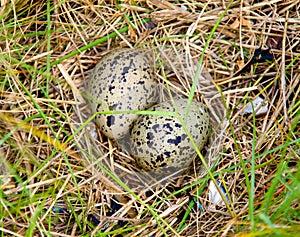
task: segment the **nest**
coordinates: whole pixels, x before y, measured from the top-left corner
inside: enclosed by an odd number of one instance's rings
[[[299,1],[190,1],[151,1],[125,1],[118,4],[113,1],[48,2],[42,1],[2,1],[1,10],[0,57],[1,63],[0,86],[0,178],[1,223],[0,231],[3,235],[64,236],[97,235],[118,236],[227,236],[250,232],[254,235],[293,234],[299,232],[299,204],[297,189],[299,182],[297,175],[299,155],[299,118],[300,38]],[[162,85],[166,79],[175,93],[203,101],[210,109],[213,119],[214,136],[202,154],[210,159],[207,169],[199,173],[201,159],[196,160],[187,172],[183,173],[176,179],[151,187],[134,188],[135,176],[128,176],[134,169],[132,157],[96,129],[82,90],[91,70],[103,56],[116,48],[135,47],[169,49],[173,54],[166,54],[168,70],[164,70],[158,65],[156,75]],[[224,200],[213,204],[210,198],[211,191],[209,184],[212,179],[219,181]],[[264,101],[253,109],[257,97]],[[200,75],[209,80],[198,80]]]

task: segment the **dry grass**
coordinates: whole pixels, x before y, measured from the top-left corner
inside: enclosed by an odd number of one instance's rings
[[[227,11],[228,1],[127,1],[116,3],[112,1],[2,1],[0,11],[0,150],[1,167],[0,174],[0,230],[1,236],[171,236],[252,236],[265,235],[294,236],[299,230],[300,213],[299,208],[299,147],[300,55],[300,1],[234,1]],[[86,122],[89,118],[81,90],[91,70],[103,55],[118,47],[148,47],[171,48],[181,60],[184,69],[179,66],[167,74],[167,79],[174,91],[187,96],[191,95],[191,75],[196,71],[186,72],[186,65],[197,64],[203,54],[204,66],[221,90],[219,101],[224,100],[226,116],[229,122],[221,142],[222,151],[211,168],[213,176],[222,182],[230,198],[230,204],[213,210],[209,209],[207,183],[211,176],[205,175],[200,177],[193,171],[183,174],[178,182],[168,182],[165,188],[136,189],[124,184],[129,176],[121,177],[132,168],[132,159],[97,131],[98,140],[86,139],[86,129],[94,130],[91,123]],[[257,117],[252,114],[240,115],[246,103],[259,95],[263,96],[270,104],[267,113]],[[250,64],[255,52],[258,48],[269,49],[273,59]],[[209,90],[210,80],[204,89],[196,88],[195,97],[200,98],[214,109],[210,103],[211,95],[205,94]],[[101,153],[101,157],[90,159],[96,150]],[[119,170],[120,181],[111,172]],[[163,79],[162,70],[157,70],[158,77]],[[202,205],[204,210],[199,209],[195,202]],[[108,164],[104,167],[100,166],[101,161]]]

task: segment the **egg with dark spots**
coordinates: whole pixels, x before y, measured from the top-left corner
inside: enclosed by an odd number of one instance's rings
[[[102,132],[108,137],[116,140],[121,138],[129,132],[129,129],[133,121],[137,119],[138,115],[129,112],[137,110],[144,110],[150,107],[158,101],[158,84],[154,78],[154,62],[149,51],[142,49],[121,49],[113,52],[102,58],[91,72],[87,85],[87,90],[90,100],[91,110],[93,114],[99,112],[95,118],[95,122]]]
[[[200,102],[193,101],[189,109],[189,113],[187,115],[187,100],[183,99],[174,100],[174,108],[171,101],[166,101],[153,106],[148,110],[153,111],[171,112],[177,111],[182,120],[177,116],[151,115],[141,115],[134,123],[130,133],[131,139],[130,143],[132,155],[133,155],[138,165],[144,170],[149,171],[158,170],[162,168],[167,168],[173,170],[184,168],[189,166],[196,154],[195,149],[182,124],[183,120],[187,130],[190,134],[199,149],[202,150],[209,137],[210,125],[210,117],[206,106]]]

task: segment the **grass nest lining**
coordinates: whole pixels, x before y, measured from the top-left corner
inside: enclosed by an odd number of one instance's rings
[[[0,233],[4,236],[79,236],[84,235],[107,236],[200,236],[267,235],[295,236],[299,231],[299,137],[300,131],[299,120],[300,38],[300,1],[213,1],[152,1],[127,1],[116,3],[112,1],[1,1],[0,60],[0,157],[1,161],[0,178]],[[136,192],[111,182],[108,175],[95,164],[81,157],[77,139],[85,134],[74,126],[77,108],[82,104],[83,96],[81,90],[89,72],[104,55],[117,48],[148,46],[170,47],[192,59],[197,65],[203,54],[203,63],[220,90],[220,97],[224,103],[228,126],[222,141],[222,150],[211,169],[214,178],[221,182],[229,199],[227,206],[218,206],[214,209],[209,208],[208,193],[209,174],[200,178],[192,172],[183,175],[180,183],[171,183],[165,188],[144,192]],[[97,131],[99,139],[93,146],[100,147],[104,157],[109,157],[111,167],[120,166],[126,157],[114,147],[112,143]],[[268,103],[268,111],[258,116],[253,113],[243,114],[244,108],[259,95]],[[190,94],[190,87],[184,87],[176,75],[168,74],[167,79],[180,87],[183,93]],[[82,124],[90,118],[82,115]]]

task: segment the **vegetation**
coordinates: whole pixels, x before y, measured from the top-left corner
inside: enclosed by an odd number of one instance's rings
[[[300,1],[273,0],[269,1],[197,1],[193,0],[177,1],[103,1],[54,1],[2,0],[0,10],[0,223],[0,236],[294,236],[300,232],[299,188],[300,182],[299,156],[300,152],[300,85]],[[135,169],[133,160],[126,151],[118,149],[115,143],[104,136],[94,127],[93,118],[85,102],[84,83],[88,80],[89,72],[103,56],[117,48],[135,47],[171,49],[176,57],[170,59],[172,71],[165,71],[162,66],[157,66],[158,81],[177,93],[192,99],[204,100],[212,112],[218,105],[209,104],[211,97],[204,93],[210,90],[213,94],[218,90],[218,97],[225,116],[225,131],[217,135],[222,149],[208,159],[205,172],[199,173],[199,168],[210,152],[204,151],[189,169],[177,180],[151,188],[134,186],[136,181],[129,174]],[[208,184],[211,179],[220,181],[228,198],[226,205],[219,205],[214,209],[210,207]],[[259,96],[269,105],[265,114],[243,113],[245,106]],[[202,64],[206,67],[207,81],[198,81]]]

